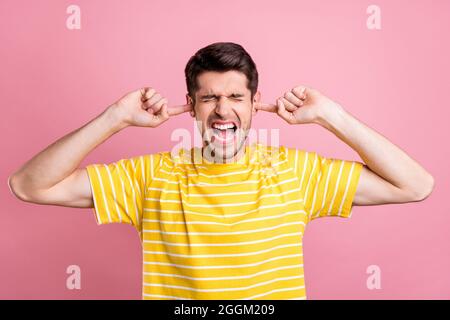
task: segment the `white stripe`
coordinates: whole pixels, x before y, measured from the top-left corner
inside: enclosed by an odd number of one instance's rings
[[[137,226],[139,226],[140,222],[139,219],[138,206],[137,208],[136,196],[133,184],[131,179],[123,163],[123,161],[120,161],[121,166],[123,169],[126,175],[131,188],[134,202],[135,207],[136,225]]]
[[[253,191],[237,192],[215,193],[211,194],[193,193],[186,193],[182,190],[181,189],[181,194],[182,194],[187,197],[209,197],[226,196],[230,195],[247,194],[252,194],[257,193],[263,189],[274,188],[281,185],[298,180],[296,179],[298,178],[294,177],[275,184],[265,185],[262,186],[258,189]],[[167,190],[163,188],[161,188],[149,187],[148,190],[159,191],[161,191],[161,193],[165,193],[178,194],[180,193],[180,190]]]
[[[320,171],[318,177],[317,181],[316,182],[313,195],[313,199],[311,207],[311,217],[314,216],[315,216],[314,208],[316,200],[317,192],[318,189],[320,184],[321,174],[322,176],[322,171]],[[319,212],[318,213],[319,215]]]
[[[248,173],[254,174],[258,174],[263,171],[253,171],[253,169],[248,169],[248,170],[232,172],[220,174],[212,175],[201,173],[200,172],[196,174],[187,174],[184,172],[170,172],[163,169],[159,169],[161,170],[159,171],[173,176],[174,175],[178,175],[182,177],[189,177],[187,176],[195,177],[202,176],[208,178],[215,178],[224,176],[239,175],[245,174]]]
[[[143,253],[146,254],[167,255],[169,256],[189,258],[211,258],[230,257],[247,256],[256,255],[262,253],[270,252],[278,249],[290,247],[298,247],[298,246],[297,242],[293,244],[288,244],[276,246],[266,249],[258,251],[242,253],[234,254],[201,254],[197,255],[185,254],[178,254],[172,253],[165,251],[148,251],[144,250]]]
[[[157,230],[149,229],[143,229],[143,232],[148,233],[159,233],[163,234],[184,235],[209,235],[214,236],[229,235],[244,234],[253,233],[272,230],[282,227],[292,225],[305,225],[305,223],[301,221],[297,222],[294,222],[286,223],[271,227],[258,229],[241,231],[227,232],[173,232]]]
[[[296,148],[295,152],[295,156],[294,167],[294,171],[297,176],[297,171],[298,155],[298,151]]]
[[[215,225],[232,226],[237,225],[242,223],[246,223],[256,221],[260,221],[274,219],[278,219],[285,216],[300,213],[306,214],[305,210],[298,210],[296,211],[289,211],[282,214],[278,214],[270,216],[255,218],[247,219],[239,221],[232,223],[223,223],[217,222],[199,221],[164,221],[156,219],[143,219],[144,222],[152,222],[162,224],[168,224],[191,225]]]
[[[208,281],[227,280],[244,279],[248,279],[253,278],[260,275],[276,271],[288,269],[299,268],[303,267],[300,265],[291,265],[287,266],[279,267],[258,272],[250,275],[236,276],[214,277],[192,277],[176,274],[165,273],[143,272],[144,276],[149,276],[153,275],[156,276],[171,277],[180,278],[198,281]]]
[[[227,173],[211,175],[202,173],[192,174],[187,174],[184,172],[170,172],[163,169],[160,169],[159,171],[173,176],[176,175],[180,176],[184,178],[188,177],[189,176],[195,177],[202,176],[209,178],[215,178],[224,176],[239,175],[245,174],[247,173],[256,174],[265,173],[265,170],[261,170],[255,171],[251,168],[243,171],[236,171]],[[288,168],[291,169],[292,171],[292,168]]]
[[[337,179],[335,188],[333,197],[329,206],[327,215],[331,215],[333,207],[334,207],[334,202],[338,192],[340,184],[340,181],[344,165],[344,161],[341,161],[341,165],[339,171],[338,179]]]
[[[126,197],[125,186],[122,177],[119,175],[120,180],[122,189],[122,193],[124,201],[126,213],[129,217],[129,213],[128,202]],[[116,162],[115,165],[117,172],[120,172],[120,169]]]
[[[142,177],[142,183],[145,187],[146,182],[145,175],[145,168],[144,163],[143,156],[140,156],[141,169]]]
[[[166,202],[167,203],[179,203],[183,202],[183,205],[185,205],[193,207],[202,207],[227,206],[231,206],[235,204],[238,206],[239,205],[250,204],[258,203],[261,199],[273,197],[280,197],[280,196],[296,192],[300,192],[300,188],[296,188],[280,193],[271,193],[258,196],[258,200],[251,202],[232,203],[228,204],[213,204],[215,205],[209,204],[192,204],[188,203],[183,199],[172,199],[150,198],[145,198],[146,201],[154,201],[162,203]],[[228,193],[224,195],[237,195],[240,193]]]
[[[328,173],[325,188],[323,195],[321,195],[322,199],[322,203],[321,206],[318,211],[319,212],[318,215],[323,211],[328,193],[328,189],[331,176],[333,168],[335,161],[336,160],[332,159],[331,163],[328,170],[329,170]]]
[[[98,166],[93,167],[95,168],[98,178],[98,179],[100,183],[100,187],[103,197],[104,203],[106,210],[108,218],[109,223],[112,223],[111,216],[108,205],[104,188],[102,180],[101,175],[97,167]]]
[[[267,175],[262,177],[264,178],[257,180],[253,180],[241,181],[229,183],[224,183],[220,184],[216,183],[209,183],[203,182],[195,184],[186,184],[180,181],[172,181],[167,179],[157,178],[156,177],[152,180],[156,181],[167,182],[165,183],[172,184],[181,185],[185,187],[200,186],[228,186],[235,185],[250,184],[261,183],[259,182],[264,181],[268,178],[270,178],[274,176],[278,176],[280,174],[288,172],[293,171],[293,168],[288,168],[288,169],[276,172],[278,173],[274,175]]]
[[[122,222],[122,219],[119,207],[118,206],[117,196],[115,190],[114,183],[109,168],[105,163],[104,165],[105,169],[108,175],[111,186],[111,188],[113,196],[113,201],[115,205],[116,211],[119,218],[119,221]],[[120,175],[119,176],[120,178]]]
[[[173,172],[167,171],[163,169],[160,169],[159,171],[172,176],[180,176],[184,178],[187,177],[194,177],[203,176],[209,178],[215,178],[223,176],[228,176],[237,174],[239,175],[244,173],[248,173],[252,171],[252,169],[241,171],[231,172],[214,175],[212,175],[201,173],[193,173],[177,172]],[[255,172],[259,174],[259,171]]]
[[[252,299],[267,295],[272,293],[285,291],[294,290],[303,289],[306,287],[302,286],[296,286],[298,287],[283,288],[279,289],[275,289],[270,291],[263,294],[256,295],[251,297],[245,299]]]
[[[233,265],[211,266],[196,266],[177,264],[161,262],[152,262],[144,261],[144,264],[149,265],[158,265],[176,267],[180,268],[195,269],[209,269],[238,268],[242,268],[262,265],[268,262],[279,260],[284,258],[301,257],[304,255],[302,254],[291,254],[293,255],[278,256],[262,261],[254,263],[247,264]],[[299,267],[303,267],[303,265],[299,263]]]
[[[182,166],[183,167],[178,167],[170,166],[166,163],[164,161],[164,165],[166,165],[168,169],[175,169],[179,168],[181,172],[170,172],[163,169],[159,170],[165,173],[172,174],[180,174],[185,175],[183,171],[183,170],[187,169],[189,170],[196,171],[197,172],[199,168],[204,169],[208,169],[208,167],[206,166],[196,166],[193,168]],[[246,169],[248,170],[218,174],[211,175],[202,173],[194,174],[187,174],[187,176],[192,176],[196,177],[200,175],[205,177],[209,177],[213,178],[216,177],[234,175],[251,172],[253,170],[251,169]],[[286,158],[285,160],[272,164],[271,167],[273,167],[278,166],[287,162],[289,161]]]
[[[291,233],[279,235],[272,237],[258,240],[241,242],[227,243],[187,243],[171,242],[152,240],[144,240],[144,243],[161,244],[169,246],[180,246],[197,247],[220,246],[229,246],[233,245],[233,246],[253,244],[259,243],[268,242],[275,239],[292,236],[301,236],[303,232],[294,232],[296,233]],[[299,243],[299,246],[302,246],[302,243]]]
[[[217,204],[192,204],[188,203],[183,200],[182,202],[184,207],[185,206],[202,208],[221,207],[233,207],[244,206],[259,203],[260,201],[261,200],[246,202],[235,203]],[[165,200],[164,202],[180,203],[180,201],[178,200]],[[145,198],[147,199],[145,200],[154,200],[158,201],[158,199]]]
[[[320,211],[318,210],[316,215],[316,212],[314,211],[316,199],[317,199],[317,192],[320,186],[321,182],[321,177],[324,170],[324,163],[326,160],[326,158],[322,158],[321,164],[319,170],[319,174],[317,180],[315,184],[313,196],[313,201],[311,207],[311,217],[316,216],[320,215]],[[322,194],[319,196],[326,197],[326,193],[324,194]]]
[[[318,156],[319,155],[315,154],[315,158],[312,170],[311,169],[310,175],[308,179],[307,185],[305,193],[305,199],[308,199],[308,194],[309,188],[313,179],[314,178],[312,178],[315,173],[315,169],[317,164]]]
[[[168,166],[170,165],[166,163],[164,163],[169,169],[173,169],[175,166],[172,164],[179,165],[177,164],[182,164],[185,166],[181,167],[184,168],[192,170],[196,170],[196,168],[207,169],[209,169],[208,168],[207,164],[206,166],[199,165],[198,163],[192,163],[191,161],[187,162],[186,161],[182,162],[179,161],[180,157],[178,155],[177,157],[178,161],[174,161],[171,157],[168,157],[167,160],[169,160],[171,162],[172,166]],[[288,159],[283,159],[285,160],[272,164],[272,166],[278,166],[281,164],[288,162]],[[186,165],[190,165],[194,167],[195,168],[192,168],[186,167]],[[279,151],[273,153],[277,154],[279,154],[282,152],[277,152]],[[267,155],[270,157],[273,155],[271,154]]]
[[[141,197],[142,193],[140,189],[140,187],[138,183],[137,184],[135,177],[136,179],[137,173],[137,167],[134,162],[134,159],[129,159],[131,164],[132,164],[133,172],[133,178],[134,178],[133,180],[134,184],[138,187],[136,189],[138,190],[139,196],[140,197]]]
[[[285,280],[303,278],[303,275],[296,275],[298,276],[293,276],[276,278],[274,279],[244,287],[226,288],[203,289],[183,286],[171,285],[164,284],[148,283],[144,282],[144,286],[150,286],[170,288],[185,290],[197,292],[215,292],[232,291],[236,291],[245,290],[261,286],[275,282]]]
[[[145,200],[148,201],[152,201],[168,203],[181,203],[179,199],[176,200],[168,199],[150,198],[147,198],[146,196]]]
[[[283,203],[272,205],[259,206],[258,208],[247,211],[241,213],[221,215],[213,214],[201,213],[189,210],[166,210],[162,209],[144,208],[144,211],[151,212],[169,213],[182,214],[194,214],[202,216],[207,216],[217,218],[223,218],[238,217],[254,212],[256,212],[262,209],[272,208],[279,207],[294,203],[299,203],[303,202],[303,199],[296,199],[298,200],[287,201]]]
[[[305,152],[304,166],[303,167],[302,175],[300,183],[300,187],[302,188],[303,184],[303,182],[305,174],[308,161],[309,152]]]
[[[153,180],[154,174],[154,170],[153,165],[154,167],[153,160],[153,155],[150,155],[150,170],[151,176],[150,176]]]
[[[163,154],[161,154],[159,164],[159,168],[162,167],[163,161],[165,157],[165,155]]]
[[[348,191],[352,176],[353,170],[355,166],[355,162],[353,162],[351,168],[350,173],[349,173],[346,185],[345,192],[343,196],[341,204],[339,208],[339,214],[337,215],[341,216],[342,210],[342,208],[345,202],[347,195]]]
[[[284,160],[270,165],[271,167],[278,166],[280,165],[288,162],[288,159],[287,158]]]

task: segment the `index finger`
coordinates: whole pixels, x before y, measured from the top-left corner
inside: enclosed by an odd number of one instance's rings
[[[256,107],[257,110],[261,110],[269,112],[277,112],[277,108],[278,109],[276,105],[264,103],[256,103],[255,107]]]
[[[171,116],[181,114],[185,112],[188,112],[192,110],[192,105],[190,104],[184,104],[186,105],[181,105],[173,106],[167,109],[170,117]]]

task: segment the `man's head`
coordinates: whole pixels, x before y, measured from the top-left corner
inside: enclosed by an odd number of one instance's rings
[[[260,94],[257,90],[258,82],[258,74],[255,63],[243,47],[237,44],[228,42],[218,42],[210,45],[199,50],[191,57],[186,66],[185,73],[188,92],[186,96],[187,102],[193,105],[193,110],[191,114],[196,120],[203,138],[203,143],[210,151],[215,159],[219,161],[227,162],[231,159],[244,147],[246,138],[251,125],[252,116],[256,113],[255,104],[260,98]]]

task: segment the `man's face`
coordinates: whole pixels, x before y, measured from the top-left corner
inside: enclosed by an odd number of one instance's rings
[[[203,145],[212,156],[219,162],[227,162],[235,156],[245,145],[245,140],[248,134],[251,124],[252,115],[256,114],[255,102],[259,102],[260,96],[259,92],[256,93],[252,101],[251,96],[251,92],[247,87],[247,79],[244,73],[236,71],[218,72],[208,71],[200,74],[197,78],[197,82],[199,88],[195,94],[195,102],[194,109],[191,115],[195,116],[203,141]],[[192,103],[191,99],[187,94],[187,102]]]

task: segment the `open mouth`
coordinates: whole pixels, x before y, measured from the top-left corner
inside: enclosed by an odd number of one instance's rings
[[[238,128],[238,125],[233,121],[216,121],[211,124],[212,134],[212,142],[218,141],[220,143],[228,143],[235,140],[236,136],[236,132]]]

